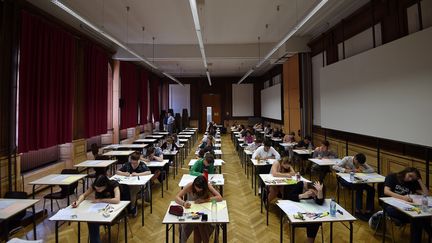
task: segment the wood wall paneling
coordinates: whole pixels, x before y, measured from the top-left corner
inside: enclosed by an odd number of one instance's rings
[[[301,128],[300,100],[300,89],[299,58],[298,53],[288,59],[283,65],[283,92],[284,122],[284,126],[285,134],[292,131],[298,134],[298,132]]]

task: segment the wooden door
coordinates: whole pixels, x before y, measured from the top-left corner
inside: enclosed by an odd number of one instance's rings
[[[203,131],[206,129],[207,125],[207,107],[211,107],[212,111],[212,121],[213,121],[217,124],[221,124],[221,102],[220,95],[218,94],[203,94],[202,97],[202,105],[201,112],[202,112],[200,125],[201,129],[199,130]]]

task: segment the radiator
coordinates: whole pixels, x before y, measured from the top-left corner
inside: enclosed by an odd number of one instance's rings
[[[57,145],[52,147],[51,147],[34,151],[23,153],[21,157],[21,172],[26,172],[33,169],[41,167],[50,163],[55,162],[59,160],[59,149]]]

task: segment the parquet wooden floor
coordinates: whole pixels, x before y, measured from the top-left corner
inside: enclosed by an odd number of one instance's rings
[[[222,142],[223,158],[226,163],[223,167],[223,172],[225,176],[224,197],[228,203],[230,222],[228,226],[228,242],[279,242],[279,210],[274,206],[270,208],[269,226],[266,226],[265,213],[261,214],[259,197],[254,195],[249,178],[248,180],[241,166],[239,158],[229,135],[222,135]],[[195,155],[193,150],[189,155],[175,180],[171,177],[169,183],[169,190],[164,192],[164,198],[161,198],[160,185],[155,185],[153,193],[153,213],[150,215],[150,207],[145,207],[145,227],[141,226],[140,211],[137,218],[132,218],[129,222],[132,227],[133,237],[129,234],[129,242],[165,242],[165,227],[161,222],[169,203],[179,190],[178,183],[183,173],[188,173],[187,162]],[[358,221],[354,225],[354,242],[363,242],[367,243],[378,242],[382,240],[381,236],[375,235],[366,222]],[[46,218],[43,222],[39,222],[37,228],[38,238],[48,242],[54,242],[54,224]],[[77,223],[72,223],[71,225],[65,224],[60,228],[60,243],[66,243],[77,242]],[[337,222],[334,226],[334,242],[349,242],[349,230]],[[335,196],[335,179],[329,177],[327,188],[328,196]],[[404,242],[408,239],[409,227],[402,234],[395,229],[395,237],[397,241]],[[296,229],[296,242],[305,242],[307,237],[304,229]],[[28,227],[15,236],[25,238],[25,231],[29,239],[33,239],[31,227]],[[87,228],[84,224],[81,228],[81,242],[87,242]],[[329,243],[329,225],[324,223],[324,241]],[[285,222],[284,229],[284,242],[289,242],[289,227]],[[123,226],[120,226],[119,241],[123,242]],[[117,238],[117,227],[112,230],[115,243]],[[321,231],[319,231],[315,242],[321,242]],[[344,206],[343,197],[341,195],[341,205]],[[37,207],[42,209],[42,201]],[[41,197],[46,191],[36,196]],[[345,199],[350,199],[348,192]],[[350,200],[345,204],[350,207]],[[188,242],[194,242],[191,237]]]

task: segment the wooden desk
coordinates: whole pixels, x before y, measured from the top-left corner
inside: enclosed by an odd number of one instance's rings
[[[37,238],[36,226],[35,217],[35,204],[40,201],[39,200],[31,199],[12,199],[0,198],[0,221],[7,220],[22,211],[27,209],[31,207],[32,208],[32,212],[33,230],[34,240],[38,239]],[[8,241],[9,232],[6,232],[6,241]]]
[[[330,242],[333,242],[333,223],[338,222],[349,222],[350,226],[350,242],[353,242],[353,223],[357,219],[344,209],[344,208],[337,204],[335,208],[344,214],[337,213],[334,217],[329,215],[324,217],[312,218],[304,214],[304,220],[295,218],[294,215],[299,213],[321,213],[328,212],[330,208],[330,203],[331,199],[326,199],[322,206],[317,204],[311,199],[308,200],[301,200],[300,202],[296,202],[288,200],[278,200],[277,205],[281,209],[280,220],[280,242],[283,243],[283,218],[286,214],[290,225],[291,231],[290,237],[291,236],[290,242],[295,242],[295,228],[300,227],[304,227],[304,224],[317,223],[330,223]]]
[[[107,225],[108,231],[109,242],[111,242],[111,225],[116,218],[120,213],[124,211],[130,202],[128,201],[122,201],[118,204],[97,203],[93,203],[89,200],[85,200],[76,208],[68,207],[60,210],[53,216],[48,220],[55,221],[55,242],[58,243],[58,230],[60,221],[73,222],[78,222],[78,240],[79,242],[81,232],[80,225],[81,222],[90,223],[98,223]],[[128,239],[127,236],[127,215],[128,214],[124,213],[124,239],[126,243]],[[108,205],[112,207],[112,211],[107,218],[103,214],[103,209]]]
[[[149,174],[151,175],[137,176],[127,176],[115,175],[110,178],[111,180],[115,180],[119,182],[121,184],[131,186],[140,186],[141,188],[140,192],[141,200],[141,208],[142,226],[144,226],[144,193],[146,183],[149,189],[150,203],[151,214],[152,212],[152,189],[150,181],[153,176],[153,174]]]
[[[79,174],[52,174],[36,180],[29,183],[29,185],[32,185],[32,189],[33,199],[35,198],[35,189],[36,185],[46,185],[50,186],[50,192],[52,195],[53,191],[53,186],[68,186],[68,187],[78,181],[83,179],[83,178],[87,177],[87,175]],[[70,203],[70,198],[68,194],[67,201],[67,205],[71,204]],[[53,199],[51,199],[51,213],[53,210]],[[83,194],[85,190],[85,184],[83,181]]]
[[[165,216],[162,222],[166,227],[166,242],[169,243],[169,230],[172,229],[172,239],[173,243],[175,242],[175,226],[182,224],[216,224],[218,231],[221,226],[223,234],[223,242],[226,243],[227,241],[227,225],[229,222],[228,206],[226,201],[224,200],[217,203],[217,215],[214,220],[211,214],[211,203],[193,204],[195,203],[191,201],[192,205],[190,209],[185,209],[183,219],[184,217],[184,221],[180,221],[178,216],[173,215],[169,214],[169,206],[166,212]],[[202,212],[208,215],[208,221],[204,222],[199,219],[192,219],[187,216],[192,212]],[[173,201],[171,201],[170,205],[178,205]]]

